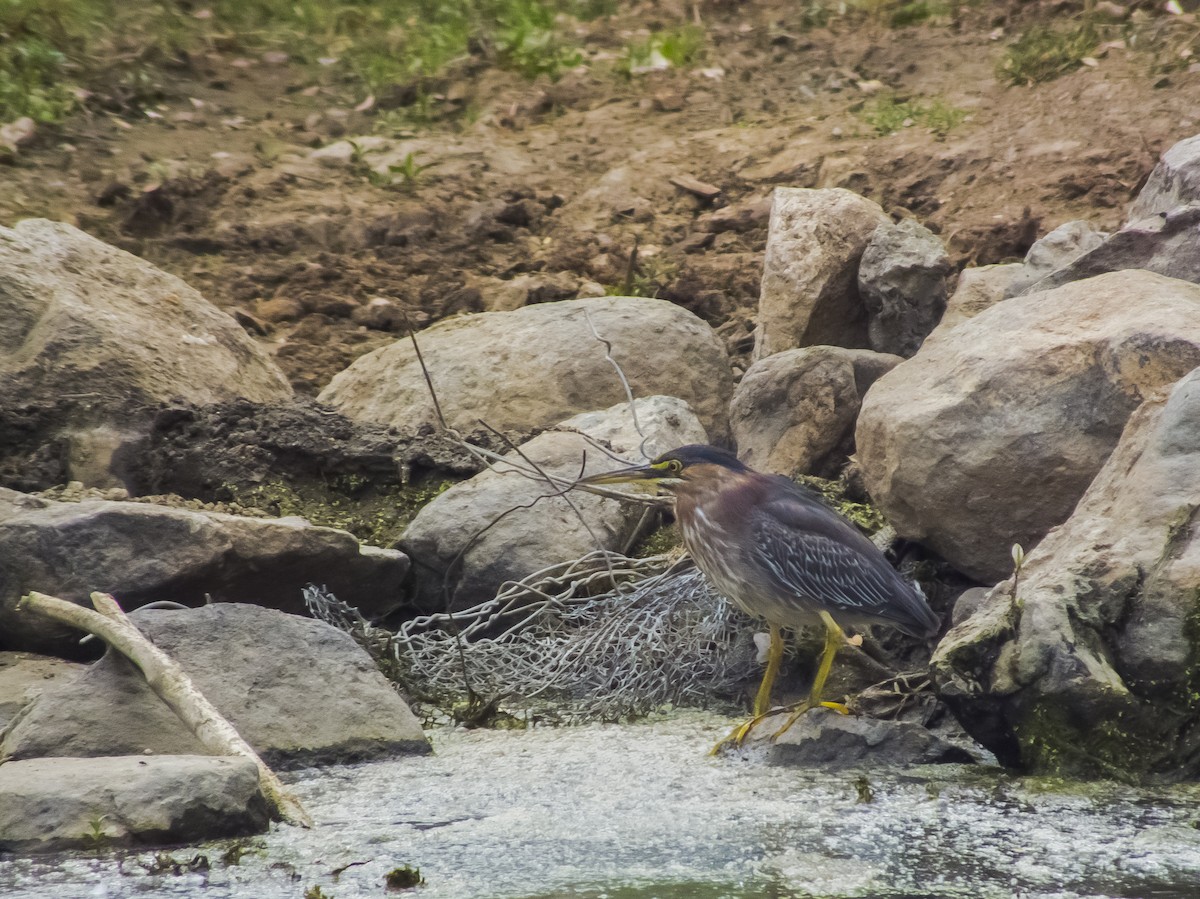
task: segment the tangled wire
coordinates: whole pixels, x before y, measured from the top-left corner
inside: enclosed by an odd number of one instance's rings
[[[713,591],[691,563],[662,556],[639,559],[598,551],[574,561],[551,566],[516,583],[505,584],[495,598],[465,611],[414,618],[394,634],[370,625],[354,610],[318,587],[305,588],[305,600],[311,614],[350,633],[381,661],[407,697],[429,715],[430,706],[447,709],[467,702],[567,722],[623,720],[667,706],[709,707],[734,697],[740,685],[757,674],[754,622]]]

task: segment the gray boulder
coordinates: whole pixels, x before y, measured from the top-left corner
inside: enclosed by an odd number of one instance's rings
[[[832,345],[861,348],[868,346],[866,308],[857,288],[857,275],[860,258],[877,228],[891,221],[876,203],[841,188],[818,190],[779,188],[774,192],[760,293],[758,326],[754,356],[755,360],[789,349],[813,345]]]
[[[512,465],[501,463],[447,490],[421,509],[399,542],[414,561],[417,605],[426,610],[462,609],[492,598],[503,582],[520,579],[553,564],[577,559],[596,549],[623,550],[634,537],[644,510],[640,506],[612,502],[578,490],[565,497],[555,495],[562,489],[517,473]],[[705,431],[685,403],[670,396],[636,400],[637,419],[648,439],[645,443],[634,427],[627,403],[573,417],[521,445],[520,452],[544,471],[569,480],[621,466],[594,446],[592,440],[606,443],[630,465],[640,461],[639,448],[649,458],[682,444],[705,442]],[[516,453],[508,454],[514,464],[524,464]]]
[[[269,827],[267,805],[261,793],[257,768],[249,759],[182,755],[153,757],[131,756],[96,759],[48,758],[0,764],[0,852],[42,852],[81,849],[106,849],[121,846],[177,844],[262,833]]]
[[[1032,549],[1051,527],[1064,522],[1116,444],[1131,412],[1155,389],[1173,383],[1200,363],[1200,286],[1146,272],[1116,272],[1042,293],[1004,301],[954,328],[944,340],[929,340],[919,353],[882,376],[864,398],[856,432],[856,451],[867,489],[901,536],[923,541],[959,569],[981,582],[996,583],[1012,571],[1010,548],[1015,542]]]
[[[19,487],[31,468],[56,465],[59,482],[72,478],[106,486],[108,457],[122,443],[122,434],[137,422],[140,408],[176,398],[201,404],[240,397],[264,403],[289,398],[293,391],[275,362],[228,316],[179,279],[63,223],[31,218],[10,229],[0,227],[0,435],[0,477]]]
[[[1196,661],[1199,656],[1195,598],[1200,594],[1200,539],[1195,516],[1200,504],[1200,368],[1147,400],[1131,417],[1119,443],[1067,521],[1052,531],[1027,557],[1018,579],[1002,583],[938,645],[932,664],[941,695],[953,705],[961,721],[1006,761],[1030,770],[1071,776],[1196,778],[1200,773],[1196,736],[1200,731],[1200,705],[1196,692]]]
[[[838,474],[853,451],[853,431],[864,394],[879,377],[904,360],[898,356],[830,346],[816,346],[784,351],[757,361],[747,371],[735,391],[730,410],[731,424],[740,459],[756,469],[792,476],[804,474],[832,477]]]
[[[271,767],[340,763],[430,751],[417,719],[368,656],[349,635],[322,622],[248,605],[216,603],[195,610],[138,610],[130,616],[139,629],[181,666],[203,693]],[[111,652],[73,679],[45,692],[4,732],[0,756],[23,759],[51,756],[75,757],[208,754],[170,708],[146,685],[144,677],[124,656]]]
[[[1084,221],[1070,221],[1056,228],[1034,243],[1027,252],[1020,270],[1012,276],[1004,292],[1007,297],[1020,295],[1034,289],[1034,285],[1053,272],[1065,267],[1083,255],[1101,246],[1110,235],[1097,229],[1091,223]]]
[[[1200,242],[1200,205],[1178,208],[1162,216],[1136,222],[1113,234],[1097,247],[1043,277],[1026,288],[1026,293],[1048,290],[1072,282],[1094,277],[1103,273],[1131,269],[1141,269],[1182,280],[1200,284],[1200,254],[1195,251]]]
[[[896,224],[888,223],[877,227],[863,252],[858,271],[858,289],[867,309],[869,345],[876,352],[911,357],[940,320],[946,308],[947,293],[946,278],[950,271],[949,258],[939,238],[915,220],[906,219]]]
[[[723,344],[707,324],[689,312],[669,302],[643,298],[603,297],[535,305],[509,312],[486,313],[446,320],[420,333],[420,347],[443,412],[450,426],[466,433],[479,428],[481,421],[505,433],[522,433],[551,426],[574,414],[607,407],[625,399],[624,389],[596,333],[611,345],[612,356],[620,365],[635,396],[677,395],[689,404],[714,442],[728,439],[727,406],[733,387],[732,371]],[[352,418],[386,423],[406,432],[437,426],[436,411],[411,342],[404,340],[361,357],[334,378],[318,399]]]
[[[1200,134],[1176,143],[1163,155],[1130,208],[1127,221],[1131,225],[1152,217],[1164,215],[1182,206],[1200,204]]]
[[[313,526],[299,518],[260,519],[158,506],[145,503],[107,501],[55,502],[0,488],[0,648],[69,653],[78,633],[14,609],[22,594],[33,590],[84,603],[92,591],[112,592],[128,611],[155,600],[172,600],[188,605],[203,605],[207,596],[222,602],[248,602],[303,613],[302,588],[309,583],[322,584],[368,617],[377,617],[401,605],[401,585],[408,572],[408,558],[398,551],[362,546],[349,532]]]

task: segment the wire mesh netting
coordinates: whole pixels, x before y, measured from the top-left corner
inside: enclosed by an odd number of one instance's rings
[[[350,633],[381,660],[409,699],[428,713],[430,705],[445,708],[473,699],[497,703],[503,711],[538,715],[562,721],[617,720],[638,716],[666,706],[710,707],[731,700],[745,681],[758,675],[755,623],[712,589],[691,562],[662,556],[638,559],[596,551],[580,559],[549,567],[517,583],[505,584],[494,599],[459,612],[418,617],[404,624],[396,634],[369,625],[356,611],[320,588],[306,587],[305,600],[311,614]]]

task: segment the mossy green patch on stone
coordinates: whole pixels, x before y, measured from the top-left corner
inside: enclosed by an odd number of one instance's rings
[[[1109,708],[1101,714],[1080,716],[1070,700],[1059,697],[1048,697],[1041,700],[1024,714],[1015,728],[1023,765],[1029,772],[1056,777],[1081,778],[1106,778],[1128,783],[1139,783],[1147,776],[1170,768],[1174,748],[1161,729],[1147,726],[1147,713],[1132,706]]]
[[[802,475],[795,479],[798,484],[819,495],[824,502],[867,533],[873,534],[885,527],[887,523],[882,513],[875,507],[869,504],[857,502],[850,499],[848,486],[843,480],[830,480],[813,476]]]
[[[229,486],[227,490],[236,502],[280,516],[301,516],[313,524],[347,530],[363,543],[380,546],[392,546],[420,509],[455,483],[455,479],[434,475],[405,485],[395,483],[379,484],[365,476],[339,475],[324,481],[287,482],[274,480],[251,486]]]
[[[633,556],[640,558],[648,558],[654,556],[667,554],[681,547],[681,538],[678,528],[673,525],[667,525],[659,528],[648,535],[633,548]]]

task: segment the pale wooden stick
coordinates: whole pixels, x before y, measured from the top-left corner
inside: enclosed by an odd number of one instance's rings
[[[190,678],[175,661],[142,634],[126,616],[112,595],[93,591],[91,598],[95,611],[56,597],[32,591],[21,599],[17,609],[27,609],[93,634],[130,659],[143,673],[149,686],[187,725],[206,749],[215,754],[248,758],[254,762],[259,771],[260,787],[274,818],[291,824],[308,828],[313,826],[313,821],[297,797],[289,791],[249,744],[244,741],[233,727],[196,687]]]

